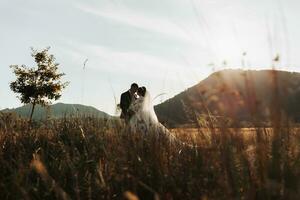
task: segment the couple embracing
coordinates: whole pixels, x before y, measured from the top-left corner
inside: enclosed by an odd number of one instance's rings
[[[120,106],[122,111],[121,118],[125,120],[125,122],[133,131],[137,131],[146,134],[151,130],[162,132],[166,132],[167,130],[163,125],[159,123],[153,107],[151,98],[149,93],[145,87],[139,87],[137,83],[133,83],[128,91],[123,93],[121,96]]]

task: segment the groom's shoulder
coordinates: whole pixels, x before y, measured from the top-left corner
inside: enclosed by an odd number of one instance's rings
[[[129,91],[125,91],[127,92],[124,92],[120,95],[122,96],[126,96],[130,95]]]

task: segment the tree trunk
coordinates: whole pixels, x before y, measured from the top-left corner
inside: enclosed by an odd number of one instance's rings
[[[32,119],[34,111],[36,104],[37,103],[33,102],[32,107],[31,114],[30,115],[30,119],[29,121],[31,124],[32,120]]]

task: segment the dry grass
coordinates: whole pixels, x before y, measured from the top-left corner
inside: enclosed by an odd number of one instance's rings
[[[175,133],[180,141],[197,144],[198,148],[192,148],[179,143],[172,143],[162,135],[152,134],[145,136],[138,133],[134,134],[129,131],[118,121],[105,121],[88,118],[76,119],[66,119],[37,124],[30,127],[26,121],[14,119],[6,115],[1,117],[0,138],[0,199],[7,199],[153,199],[297,199],[300,194],[299,182],[300,178],[300,137],[298,129],[286,127],[277,127],[273,130],[261,128],[251,130],[251,134],[243,129],[231,129],[225,127],[216,131],[212,129],[191,129],[180,130]]]

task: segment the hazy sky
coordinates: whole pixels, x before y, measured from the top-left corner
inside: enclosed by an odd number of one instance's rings
[[[21,105],[15,94],[10,91],[9,84],[14,78],[9,65],[18,64],[35,65],[30,54],[30,46],[40,49],[51,45],[50,52],[54,54],[60,64],[60,70],[67,74],[64,78],[71,82],[64,92],[60,102],[71,103],[80,103],[93,106],[111,114],[115,113],[115,94],[118,102],[121,92],[126,91],[132,82],[136,82],[147,87],[153,97],[162,93],[166,94],[155,100],[155,104],[170,97],[197,83],[215,70],[241,67],[242,56],[243,52],[247,52],[245,58],[247,67],[253,69],[269,68],[276,54],[280,54],[281,61],[277,67],[283,69],[293,71],[300,71],[300,11],[300,0],[294,0],[80,0],[0,0],[0,108],[16,107]],[[84,59],[88,59],[85,70],[83,70]]]

